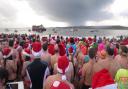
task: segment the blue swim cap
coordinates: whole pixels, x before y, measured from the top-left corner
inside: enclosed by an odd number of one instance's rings
[[[88,55],[85,55],[84,60],[84,61],[86,64],[89,60],[90,59]]]

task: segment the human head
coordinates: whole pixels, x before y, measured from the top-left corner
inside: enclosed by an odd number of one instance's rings
[[[96,52],[95,48],[90,48],[89,51],[89,58],[91,59],[95,58],[96,54]]]
[[[121,55],[126,56],[128,55],[128,48],[125,46],[121,46],[121,53],[120,51]]]
[[[12,51],[9,47],[5,47],[3,50],[3,58],[5,58],[5,59],[10,57],[11,55],[12,57]]]
[[[47,51],[48,47],[48,43],[47,42],[43,44],[43,50],[46,51]]]
[[[70,43],[73,44],[74,44],[74,38],[71,37],[70,39]]]
[[[109,46],[107,46],[106,51],[109,56],[113,56],[114,54],[114,48]]]
[[[32,53],[35,59],[36,58],[40,58],[42,53],[42,48],[41,43],[36,41],[36,43],[35,41],[32,45]]]
[[[31,50],[26,48],[27,49],[25,49],[22,51],[23,57],[25,61],[30,61],[31,60],[31,56],[32,54]]]
[[[99,58],[104,59],[105,59],[107,55],[105,50],[100,50],[102,51],[98,51],[97,54]]]
[[[84,60],[85,63],[88,63],[89,59],[90,59],[88,55],[85,55]]]
[[[58,45],[60,43],[60,39],[57,39],[56,42]]]
[[[9,46],[12,47],[13,47],[14,43],[14,41],[15,40],[11,39],[9,41]]]
[[[66,75],[65,74],[69,69],[69,61],[67,57],[68,56],[60,56],[58,59],[57,65],[57,69],[58,73],[62,74],[62,80],[66,80]]]

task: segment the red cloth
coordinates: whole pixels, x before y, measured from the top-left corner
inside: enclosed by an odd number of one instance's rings
[[[5,56],[9,55],[9,54],[11,51],[11,49],[7,47],[3,49],[3,55]]]
[[[95,73],[92,79],[92,89],[93,89],[104,86],[112,84],[114,84],[114,81],[109,73],[110,72],[106,69],[104,69],[100,71],[96,73]]]
[[[60,81],[54,81],[54,82],[50,88],[51,89],[71,89],[69,85],[67,83]]]
[[[60,44],[58,45],[59,49],[59,54],[60,56],[64,56],[66,53],[66,51],[64,45]]]
[[[32,44],[32,48],[34,52],[39,52],[42,48],[41,43],[39,42],[35,42]]]
[[[68,49],[69,53],[73,53],[73,47],[72,46]]]
[[[67,56],[60,56],[58,59],[57,65],[59,70],[58,71],[63,74],[65,74],[66,71],[69,66],[69,59],[68,61]]]
[[[52,55],[56,54],[55,53],[55,49],[53,44],[50,44],[48,47],[48,52]]]
[[[81,51],[83,54],[84,55],[88,54],[87,53],[87,47],[83,45],[81,47]]]
[[[128,45],[128,39],[125,39],[119,44],[124,45]]]
[[[114,58],[118,53],[118,49],[116,48],[114,48]]]

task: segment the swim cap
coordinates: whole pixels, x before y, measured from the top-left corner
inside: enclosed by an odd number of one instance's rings
[[[90,59],[88,55],[85,55],[84,60],[84,61],[86,64],[89,60]]]

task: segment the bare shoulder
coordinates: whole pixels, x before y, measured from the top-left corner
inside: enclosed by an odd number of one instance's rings
[[[82,68],[84,70],[86,70],[88,64],[86,63],[85,63]]]
[[[52,80],[55,76],[56,75],[51,75],[49,76],[48,76],[46,80],[48,81]]]
[[[115,60],[119,61],[121,56],[119,55],[118,54],[115,58]]]
[[[44,85],[45,88],[43,89],[49,89],[50,85],[51,85],[51,81],[53,81],[53,75],[49,76],[48,76],[45,82],[45,87]]]
[[[8,60],[7,63],[11,65],[14,65],[15,62],[12,60]]]

